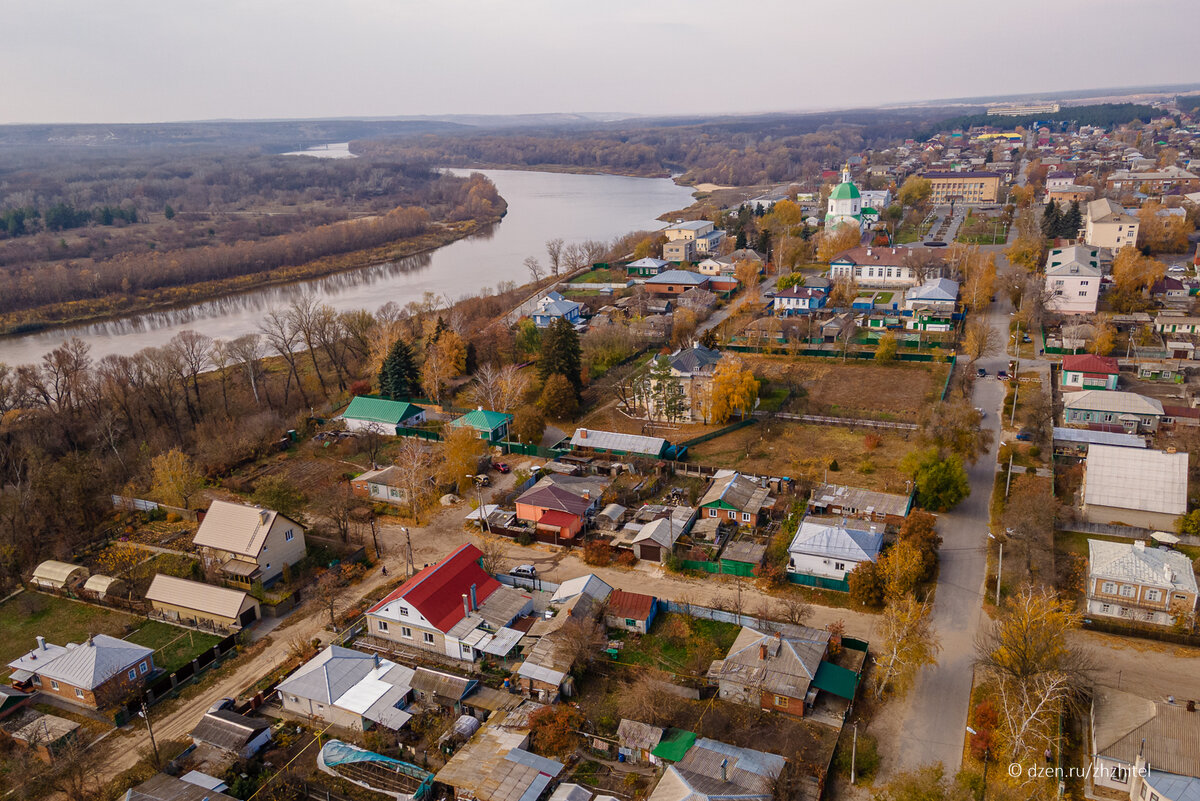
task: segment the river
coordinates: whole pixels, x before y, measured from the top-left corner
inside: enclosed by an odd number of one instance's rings
[[[569,242],[591,239],[608,240],[634,230],[660,229],[664,224],[654,218],[662,213],[690,205],[692,189],[675,185],[671,180],[522,171],[484,170],[508,204],[508,212],[499,225],[426,254],[310,280],[252,290],[170,310],[140,314],[97,323],[0,339],[0,363],[13,365],[33,362],[71,336],[89,343],[94,360],[109,354],[131,354],[145,347],[162,345],[182,330],[195,329],[215,338],[232,338],[255,330],[266,310],[285,306],[301,295],[313,293],[338,310],[364,308],[372,310],[391,300],[403,306],[431,292],[456,300],[505,281],[528,282],[529,274],[522,261],[531,254],[546,264],[544,241],[558,236]]]

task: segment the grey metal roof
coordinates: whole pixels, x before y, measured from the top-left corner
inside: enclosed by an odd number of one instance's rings
[[[817,484],[813,489],[810,504],[827,507],[835,505],[844,510],[850,510],[903,517],[908,514],[912,503],[912,495],[901,495],[880,492],[843,485],[829,484]]]
[[[675,371],[686,374],[692,374],[704,372],[711,372],[722,357],[719,351],[695,343],[692,347],[679,349],[669,357],[670,366]]]
[[[375,656],[339,646],[331,645],[279,684],[279,691],[318,702],[332,704],[372,671],[376,666]]]
[[[717,501],[724,501],[740,511],[755,514],[759,512],[769,496],[769,491],[750,479],[735,471],[722,470],[714,474],[712,483],[698,505],[702,507]]]
[[[958,295],[959,283],[947,278],[934,278],[917,287],[909,289],[905,294],[905,300],[955,301]]]
[[[165,774],[160,773],[145,782],[127,791],[121,801],[207,801],[236,801],[232,796],[194,784],[182,780]]]
[[[190,734],[193,740],[203,742],[226,751],[237,752],[241,750],[262,731],[271,727],[271,722],[264,719],[247,717],[228,710],[218,710],[204,715]]]
[[[1200,714],[1187,712],[1185,706],[1146,699],[1131,693],[1107,687],[1096,687],[1092,708],[1093,746],[1098,755],[1133,765],[1144,740],[1144,754],[1150,766],[1157,770],[1185,776],[1200,776]]]
[[[740,748],[702,737],[692,746],[678,763],[670,766],[647,801],[709,801],[716,799],[771,799],[773,795],[773,782],[787,764],[783,757],[750,749]]]
[[[602,601],[612,593],[612,587],[594,574],[589,573],[581,576],[566,580],[560,584],[550,600],[555,603],[562,603],[577,595],[585,594],[595,599]]]
[[[70,643],[58,656],[47,663],[43,663],[33,671],[39,675],[85,689],[94,689],[109,679],[148,658],[154,653],[152,649],[102,634],[98,634],[81,644]]]
[[[1084,481],[1084,505],[1096,505],[1179,515],[1187,513],[1188,467],[1188,454],[1099,445],[1091,445],[1088,451]]]
[[[677,524],[670,518],[658,518],[647,524],[639,531],[632,541],[635,544],[646,541],[650,541],[664,548],[671,548],[683,532],[683,527]]]
[[[708,678],[718,681],[726,680],[742,686],[755,688],[797,699],[803,699],[827,651],[830,635],[827,631],[799,627],[799,634],[768,634],[743,626],[725,659],[714,661],[709,667]]]
[[[456,702],[466,697],[478,684],[477,680],[467,678],[422,667],[418,667],[412,681],[412,687],[419,692],[436,696]]]
[[[859,562],[877,560],[882,545],[883,531],[871,525],[869,529],[861,528],[869,523],[853,526],[844,518],[840,521],[806,517],[801,522],[789,547],[788,552],[835,558],[843,558]]]
[[[702,286],[710,282],[710,277],[691,271],[674,269],[664,271],[653,277],[645,279],[647,284],[668,284]]]
[[[1139,435],[1122,433],[1060,427],[1053,427],[1053,439],[1057,441],[1139,448],[1143,449],[1147,447],[1145,438]]]
[[[1179,591],[1197,593],[1197,584],[1191,560],[1180,552],[1159,548],[1146,548],[1144,542],[1124,543],[1089,539],[1089,573],[1091,578],[1109,579],[1163,588],[1169,591]]]
[[[667,442],[662,438],[580,428],[575,431],[569,444],[575,448],[587,448],[657,456],[661,453]]]
[[[1086,390],[1082,391],[1063,393],[1064,406],[1068,409],[1075,409],[1106,412],[1116,414],[1130,414],[1156,416],[1163,416],[1163,405],[1158,400],[1130,392],[1106,390]]]
[[[756,564],[760,563],[767,549],[766,545],[744,540],[740,540],[728,544],[722,552],[720,558],[726,560]]]

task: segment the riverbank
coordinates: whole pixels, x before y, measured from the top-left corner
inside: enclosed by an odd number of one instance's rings
[[[300,265],[285,267],[248,275],[175,287],[167,287],[145,292],[53,304],[0,316],[0,339],[73,326],[97,323],[137,314],[169,310],[262,288],[313,279],[429,253],[498,223],[507,211],[506,203],[500,212],[486,218],[448,223],[433,223],[426,233],[378,247],[323,257]]]

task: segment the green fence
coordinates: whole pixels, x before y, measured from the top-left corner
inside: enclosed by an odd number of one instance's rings
[[[843,635],[842,640],[843,646],[848,649],[863,652],[868,651],[868,643],[865,641]]]
[[[756,423],[758,419],[749,417],[716,430],[682,442],[677,444],[676,448],[692,447]]]
[[[849,586],[847,581],[800,574],[789,573],[788,578],[790,582],[804,586],[843,592],[849,592]]]
[[[728,575],[733,575],[745,577],[753,577],[754,565],[743,562],[720,559],[720,573]]]
[[[549,459],[553,459],[571,451],[568,449],[559,449],[547,448],[537,445],[504,441],[497,443],[504,449],[506,453],[540,457]]]
[[[843,358],[841,350],[822,350],[775,348],[765,348],[761,346],[727,344],[722,346],[722,350],[727,350],[746,353],[763,353],[767,355],[784,355],[796,357],[808,356],[826,358]],[[902,362],[921,362],[926,363],[939,361],[948,358],[940,354],[926,353],[912,353],[900,352],[896,354],[895,361]],[[875,356],[873,351],[850,351],[843,356],[847,359],[873,360]],[[927,348],[931,343],[926,343]]]
[[[397,436],[406,437],[412,437],[434,441],[439,441],[442,439],[440,434],[436,431],[425,429],[413,428],[398,426],[396,430]]]
[[[702,571],[712,574],[717,574],[721,572],[720,564],[713,562],[685,560],[680,560],[681,566],[686,569]]]

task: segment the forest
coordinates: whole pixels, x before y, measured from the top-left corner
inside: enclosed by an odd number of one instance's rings
[[[529,168],[569,168],[644,176],[665,176],[682,172],[677,180],[682,184],[712,183],[742,186],[809,178],[848,155],[869,147],[882,147],[906,136],[939,114],[931,108],[729,118],[713,121],[671,119],[624,124],[589,130],[527,129],[504,132],[457,133],[355,142],[355,147],[372,155],[456,166],[503,166]]]
[[[443,224],[495,221],[504,212],[504,202],[484,176],[456,177],[407,161],[367,158],[328,160],[266,155],[249,149],[195,152],[185,149],[169,149],[137,155],[125,151],[89,153],[66,159],[53,149],[34,149],[0,166],[0,314],[9,332],[53,320],[78,319],[91,311],[131,310],[157,291],[300,267],[316,260],[371,249],[424,234]]]

